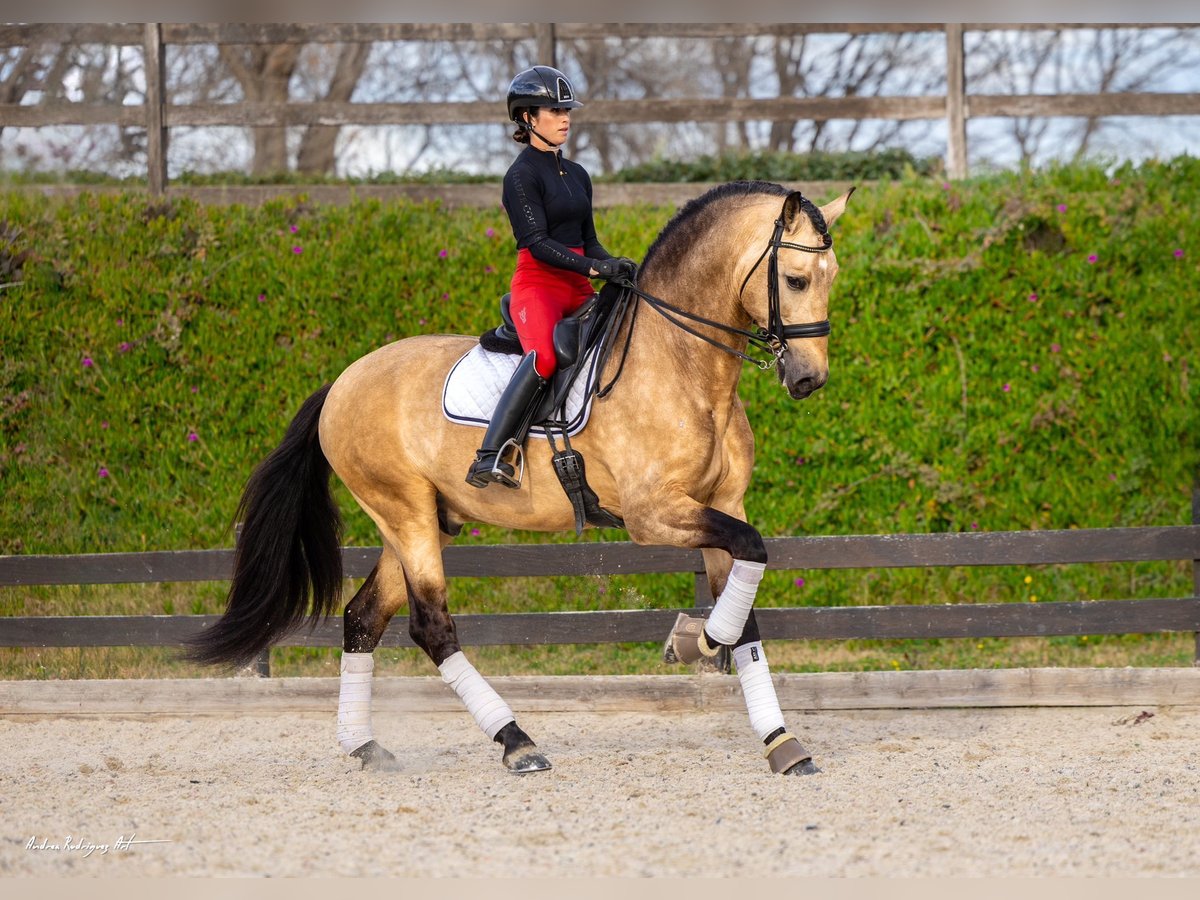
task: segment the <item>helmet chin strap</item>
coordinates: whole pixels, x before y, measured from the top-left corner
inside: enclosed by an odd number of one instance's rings
[[[555,149],[561,149],[562,143],[557,144],[546,138],[538,132],[527,122],[522,122],[521,125],[526,131],[542,140],[546,144]]]

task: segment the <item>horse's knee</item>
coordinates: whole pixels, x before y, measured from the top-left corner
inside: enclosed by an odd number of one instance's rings
[[[343,617],[344,628],[343,649],[347,652],[371,652],[377,647],[389,622],[397,610],[403,603],[406,595],[403,581],[389,576],[388,572],[382,570],[385,564],[381,559],[347,605]]]
[[[768,557],[762,536],[754,527],[743,521],[727,514],[708,507],[703,513],[709,546],[718,547],[725,550],[735,559],[758,563],[766,563]]]

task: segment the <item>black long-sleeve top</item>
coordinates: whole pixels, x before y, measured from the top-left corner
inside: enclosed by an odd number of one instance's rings
[[[504,177],[502,201],[508,214],[518,249],[527,249],[539,261],[587,276],[594,261],[609,259],[612,255],[598,242],[592,212],[592,185],[586,169],[562,156],[560,151],[541,151],[529,145],[517,156]],[[582,248],[583,255],[571,252],[568,248]]]

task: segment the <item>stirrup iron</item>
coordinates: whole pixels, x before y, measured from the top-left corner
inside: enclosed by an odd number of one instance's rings
[[[523,480],[525,462],[522,444],[514,438],[510,438],[502,444],[496,454],[495,461],[490,471],[494,481],[507,487],[515,489],[519,489]],[[510,449],[514,455],[513,462],[509,463],[515,473],[515,478],[507,474],[502,467],[502,462]]]

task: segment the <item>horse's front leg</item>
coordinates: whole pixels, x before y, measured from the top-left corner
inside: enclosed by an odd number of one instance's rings
[[[722,646],[730,646],[753,730],[764,743],[764,754],[773,773],[810,774],[819,771],[799,741],[787,731],[752,608],[768,557],[760,533],[741,518],[689,501],[672,506],[681,520],[669,523],[663,519],[670,514],[671,505],[655,505],[654,513],[630,526],[630,516],[625,519],[632,538],[640,543],[665,542],[703,549],[713,594],[717,599],[707,619],[680,613],[664,649],[665,660],[692,663],[717,654]]]

